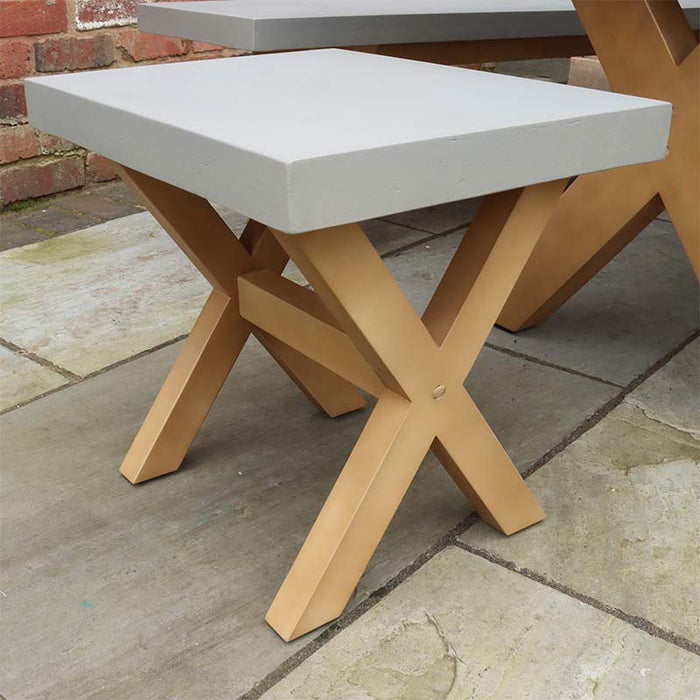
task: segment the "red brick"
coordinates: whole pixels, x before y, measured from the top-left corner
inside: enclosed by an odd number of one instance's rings
[[[36,71],[41,72],[51,72],[101,67],[107,66],[115,61],[115,52],[112,37],[105,34],[85,38],[67,37],[46,40],[35,43],[35,55]]]
[[[0,120],[7,121],[14,121],[23,119],[26,115],[26,104],[23,86],[20,82],[0,81]]]
[[[143,33],[136,30],[127,30],[119,33],[118,40],[119,45],[124,48],[130,58],[135,61],[148,60],[171,56],[177,56],[186,53],[186,46],[182,40],[163,36]]]
[[[4,168],[0,172],[0,191],[2,199],[0,204],[6,205],[12,202],[46,195],[82,186],[85,182],[84,162],[80,156],[69,156],[61,159],[41,162],[28,161],[17,165]]]
[[[78,30],[87,30],[104,27],[124,25],[136,22],[136,5],[140,0],[88,0],[76,0],[76,17]]]
[[[0,5],[0,37],[6,37],[54,33],[67,31],[67,12],[65,0],[1,0]]]
[[[87,165],[86,174],[88,182],[101,182],[110,180],[115,178],[117,174],[109,160],[105,157],[95,153],[88,153],[87,158]]]
[[[76,149],[77,147],[72,142],[45,132],[39,132],[39,140],[42,154],[51,154],[64,152]]]
[[[193,41],[192,44],[192,48],[193,52],[197,53],[213,51],[218,51],[224,49],[225,47],[218,45],[206,43],[205,42]]]
[[[30,73],[32,69],[31,52],[31,48],[29,42],[22,40],[8,41],[0,42],[0,78],[15,78],[22,77]]]
[[[40,146],[38,137],[36,132],[31,126],[25,125],[17,125],[0,128],[0,163],[10,163],[22,159],[29,158],[40,154]]]

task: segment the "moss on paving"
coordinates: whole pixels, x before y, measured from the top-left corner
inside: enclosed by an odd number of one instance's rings
[[[5,212],[14,212],[31,210],[42,206],[52,199],[52,197],[46,196],[12,203],[5,207]]]

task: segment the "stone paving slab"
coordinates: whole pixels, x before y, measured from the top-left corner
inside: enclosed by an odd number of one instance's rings
[[[14,215],[13,221],[18,224],[38,230],[49,236],[59,235],[91,227],[102,221],[97,217],[65,210],[54,206],[32,209]]]
[[[413,210],[385,217],[382,219],[401,225],[435,234],[440,234],[464,225],[472,220],[482,199],[480,198],[465,200]]]
[[[68,383],[67,379],[60,374],[38,364],[0,345],[0,411],[10,408],[53,389]]]
[[[95,186],[93,192],[101,196],[123,201],[127,201],[143,207],[143,202],[140,197],[133,192],[124,182],[117,178],[116,180],[103,184]]]
[[[103,224],[58,238],[7,251],[0,255],[0,297],[4,311],[0,320],[0,337],[79,375],[83,376],[181,335],[189,331],[211,288],[148,213],[142,213]]]
[[[319,414],[256,344],[247,346],[179,473],[134,487],[117,473],[119,462],[182,343],[178,343],[115,368],[0,417],[0,431],[5,437],[0,515],[4,517],[0,582],[3,628],[4,691],[7,697],[93,698],[231,698],[246,690],[309,640],[286,645],[264,624],[263,616],[367,418],[368,409],[332,421]],[[486,349],[475,366],[468,388],[521,469],[528,466],[607,400],[612,387]],[[442,468],[430,457],[424,464],[360,584],[353,605],[384,584],[471,511]]]
[[[0,251],[6,250],[29,244],[46,239],[46,236],[40,231],[23,226],[5,218],[0,218]]]
[[[542,326],[514,334],[496,328],[489,339],[494,344],[539,357],[546,357],[549,361],[625,385],[645,371],[697,329],[700,321],[700,302],[696,277],[671,223],[657,219]]]
[[[66,236],[60,240],[48,240],[0,254],[0,302],[4,310],[0,322],[0,337],[79,375],[84,376],[184,334],[189,331],[211,288],[147,212],[101,224]],[[429,234],[384,221],[368,221],[364,227],[382,255],[426,238]],[[248,220],[239,214],[219,208],[220,213],[234,231],[240,232]],[[290,263],[286,275],[299,283],[307,283],[300,272]]]
[[[368,612],[306,660],[303,664],[261,697],[267,700],[443,700],[539,700],[543,699],[592,700],[693,700],[700,685],[700,659],[691,653],[653,637],[617,619],[554,590],[454,547],[443,551]]]
[[[504,74],[550,81],[563,84],[567,83],[569,76],[569,71],[570,59],[566,58],[560,58],[556,59],[536,59],[520,61],[507,61],[495,63],[494,72]]]
[[[696,340],[630,395],[602,421],[527,480],[537,494],[548,518],[542,523],[508,539],[496,537],[482,523],[468,530],[461,538],[468,544],[538,573],[633,616],[642,617],[664,629],[700,645],[700,507],[700,340]]]
[[[683,250],[671,225],[657,220],[542,326],[515,334],[495,328],[487,339],[492,344],[625,386],[678,345],[697,328],[699,312],[697,282]],[[387,263],[404,289],[408,289],[412,303],[419,310],[423,310],[461,238],[462,233],[456,232],[430,241],[425,245],[390,258]]]
[[[143,211],[144,207],[135,205],[126,201],[122,201],[100,196],[96,193],[82,193],[63,197],[55,202],[55,206],[68,210],[92,216],[104,220],[109,220],[122,217]]]

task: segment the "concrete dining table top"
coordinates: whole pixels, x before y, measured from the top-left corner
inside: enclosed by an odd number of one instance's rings
[[[276,51],[307,48],[504,39],[583,36],[585,31],[570,0],[404,0],[400,3],[393,0],[206,0],[200,1],[139,4],[137,9],[139,29],[144,32],[191,39],[257,52]],[[693,29],[700,27],[700,0],[680,0]]]

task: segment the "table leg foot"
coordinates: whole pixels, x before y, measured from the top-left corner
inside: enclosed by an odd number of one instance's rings
[[[432,449],[450,475],[483,520],[506,535],[511,535],[544,519],[545,515],[540,506],[493,432],[466,392],[457,398],[460,404],[454,411],[454,417],[439,429]]]
[[[224,294],[213,290],[185,344],[122,463],[120,471],[131,483],[138,483],[177,470],[232,367],[250,332],[249,326],[238,314],[237,304]]]
[[[590,174],[580,177],[567,189],[556,204],[540,238],[498,318],[498,325],[514,332],[542,323],[601,269],[663,210],[663,205],[643,165]]]
[[[379,542],[421,463],[432,440],[418,411],[406,400],[387,390],[380,398],[348,460],[266,616],[266,620],[285,641],[290,641],[334,619],[342,613]]]

